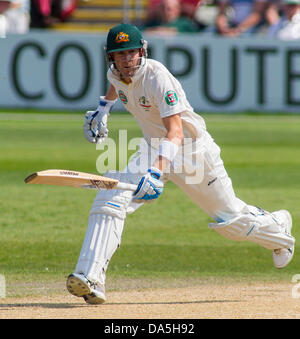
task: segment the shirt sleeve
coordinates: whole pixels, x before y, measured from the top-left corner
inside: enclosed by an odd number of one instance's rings
[[[186,106],[184,100],[185,94],[179,82],[175,79],[171,73],[167,71],[163,71],[156,74],[156,75],[153,79],[152,84],[153,100],[157,107],[160,113],[161,118],[167,117],[173,115],[180,113],[186,110]]]

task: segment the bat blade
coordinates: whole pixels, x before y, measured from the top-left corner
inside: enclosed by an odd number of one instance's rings
[[[43,184],[61,186],[67,186],[80,188],[101,189],[115,189],[113,188],[132,190],[136,190],[136,185],[125,183],[120,183],[118,180],[97,175],[88,173],[69,170],[51,169],[52,170],[47,170],[36,172],[32,174],[25,178],[25,183],[30,184]]]

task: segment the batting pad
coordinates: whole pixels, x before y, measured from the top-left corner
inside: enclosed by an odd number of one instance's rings
[[[216,230],[220,234],[226,238],[238,241],[248,241],[256,243],[268,249],[272,250],[284,248],[291,248],[294,244],[295,240],[293,236],[285,232],[285,227],[277,222],[270,213],[258,215],[250,213],[238,216],[227,221],[215,224],[213,223],[209,224],[209,227]]]
[[[75,271],[75,273],[82,273],[86,278],[92,282],[98,282],[105,285],[105,273],[110,260],[112,256],[121,243],[121,235],[123,230],[124,220],[107,215],[95,214],[90,215],[88,227],[80,254]]]
[[[92,282],[98,282],[104,285],[106,276],[105,273],[112,256],[121,243],[121,238],[126,217],[127,209],[131,201],[132,196],[132,192],[120,190],[107,190],[99,191],[95,199],[91,210],[86,233],[75,271],[75,273],[82,273]],[[119,172],[108,173],[111,177],[128,181],[127,175]]]

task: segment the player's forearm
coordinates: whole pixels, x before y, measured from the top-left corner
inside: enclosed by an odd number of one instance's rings
[[[167,159],[167,158],[160,156],[158,156],[153,164],[153,168],[154,167],[158,169],[162,172],[163,172],[168,168],[170,164],[170,160]]]
[[[179,148],[182,143],[181,139],[172,139],[172,142],[170,139],[166,138],[165,137],[164,142],[164,143],[160,145],[159,154],[154,162],[153,166],[163,172],[167,169],[172,161],[175,157],[177,153]],[[168,148],[163,150],[163,147]]]
[[[118,97],[117,93],[116,92],[115,87],[112,85],[110,85],[106,93],[105,98],[107,100],[113,101],[117,99]]]
[[[164,139],[161,143],[159,150],[158,155],[153,165],[153,166],[157,168],[163,172],[167,169],[177,154],[178,150],[182,143],[184,137],[182,127],[180,114],[172,117],[163,119],[164,120],[164,124],[167,129],[167,133]]]

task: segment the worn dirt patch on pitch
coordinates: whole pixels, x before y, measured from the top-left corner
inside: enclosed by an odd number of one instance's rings
[[[291,318],[300,318],[300,299],[292,297],[293,288],[295,284],[289,283],[255,283],[251,284],[247,283],[225,284],[202,284],[198,286],[174,288],[146,288],[138,290],[115,291],[107,293],[107,302],[102,305],[95,306],[84,304],[83,299],[70,296],[67,291],[63,294],[43,295],[38,297],[8,298],[0,300],[0,319],[14,318],[51,319],[83,318],[114,319],[179,319],[228,318]]]

